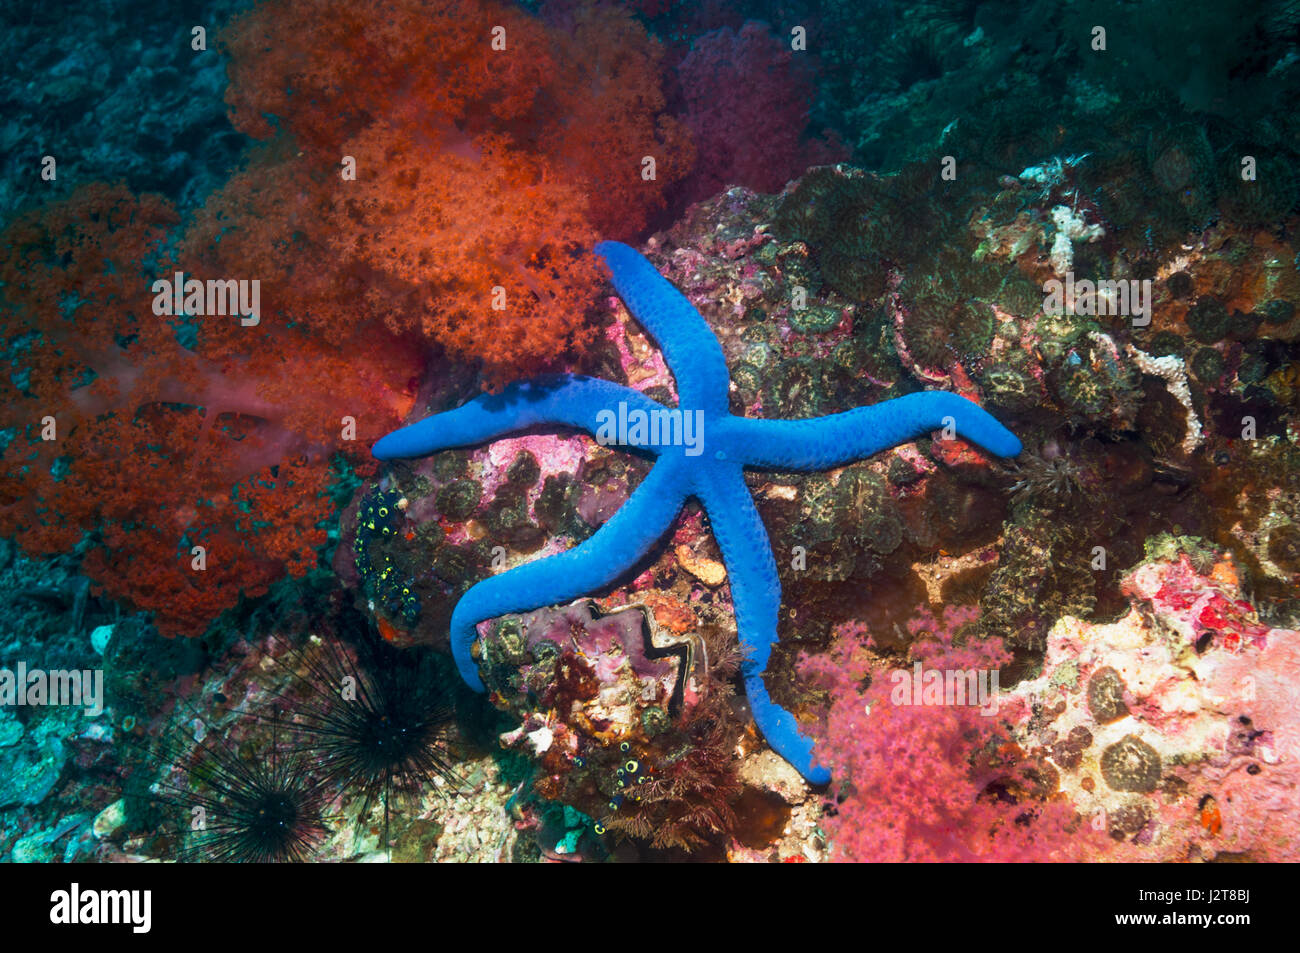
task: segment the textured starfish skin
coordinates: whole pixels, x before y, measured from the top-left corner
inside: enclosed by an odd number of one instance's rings
[[[661,540],[689,496],[698,499],[707,513],[727,569],[740,639],[747,653],[742,672],[754,720],[770,745],[814,784],[828,782],[829,772],[814,762],[812,741],[800,732],[795,718],[772,701],[762,679],[776,636],[781,589],[771,545],[742,475],[745,467],[815,470],[839,467],[945,426],[997,456],[1014,457],[1022,451],[1019,439],[975,403],[948,392],[923,392],[830,416],[804,420],[765,420],[732,416],[728,409],[729,374],[719,342],[695,308],[634,249],[617,242],[602,242],[595,249],[611,269],[615,288],[633,315],[657,341],[676,380],[681,410],[703,410],[703,453],[690,457],[683,446],[643,444],[637,448],[658,456],[654,467],[619,510],[587,540],[563,553],[537,560],[484,580],[470,588],[455,607],[450,624],[453,654],[461,676],[477,692],[485,690],[471,653],[480,622],[505,614],[564,603],[610,586]],[[454,410],[438,414],[384,436],[372,449],[378,459],[412,458],[451,448],[480,444],[539,425],[566,426],[596,433],[599,415],[625,403],[630,410],[668,410],[639,392],[611,382],[572,375],[559,375],[513,383],[496,395],[482,395]]]

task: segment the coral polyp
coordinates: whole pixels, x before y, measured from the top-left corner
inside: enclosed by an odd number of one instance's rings
[[[1097,488],[1091,487],[1086,465],[1053,447],[1050,452],[1027,453],[1020,458],[1011,470],[1015,480],[1010,490],[1015,498],[1049,505],[1079,502],[1095,494]]]

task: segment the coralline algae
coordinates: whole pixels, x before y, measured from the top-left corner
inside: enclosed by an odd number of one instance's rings
[[[1060,787],[1096,829],[1106,831],[1115,843],[1105,854],[1113,859],[1179,861],[1239,857],[1263,861],[1300,860],[1300,706],[1293,690],[1300,676],[1300,633],[1263,624],[1241,593],[1237,567],[1221,552],[1213,552],[1212,563],[1198,569],[1176,542],[1175,551],[1143,561],[1123,577],[1131,608],[1116,623],[1087,623],[1067,615],[1050,632],[1042,676],[1017,685],[1010,697],[1024,699],[1034,714],[1020,725],[1025,748],[1042,753],[1060,771]],[[1202,811],[1212,800],[1215,812]]]

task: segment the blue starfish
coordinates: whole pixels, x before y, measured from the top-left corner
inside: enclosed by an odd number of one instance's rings
[[[450,448],[480,444],[539,425],[566,426],[586,431],[607,442],[611,417],[625,404],[626,420],[655,419],[665,423],[650,434],[628,427],[623,442],[658,456],[655,465],[622,507],[587,540],[565,552],[522,565],[472,586],[455,606],[450,624],[452,649],[460,674],[475,691],[485,691],[470,651],[482,620],[563,603],[609,586],[643,557],[665,533],[689,496],[703,504],[726,565],[740,639],[747,653],[742,672],[753,718],[769,744],[813,783],[827,783],[830,772],[814,762],[812,741],[801,733],[794,717],[772,701],[762,678],[777,634],[781,589],[771,546],[742,474],[745,466],[817,471],[847,464],[945,426],[996,455],[1010,458],[1022,451],[1019,439],[979,406],[951,392],[922,392],[834,415],[806,420],[769,420],[732,416],[728,408],[729,374],[720,344],[696,309],[638,251],[618,242],[602,242],[594,248],[612,271],[614,286],[631,312],[659,344],[677,383],[679,409],[672,411],[633,389],[598,379],[563,374],[510,384],[498,395],[483,394],[453,411],[437,414],[383,437],[372,449],[378,459],[413,458]],[[685,410],[700,427],[693,444],[666,423]]]

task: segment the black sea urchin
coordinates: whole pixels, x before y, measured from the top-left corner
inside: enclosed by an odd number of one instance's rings
[[[192,861],[265,863],[306,861],[327,836],[325,811],[328,799],[324,785],[308,775],[300,757],[279,751],[278,732],[273,732],[270,750],[249,757],[249,752],[232,750],[223,742],[200,742],[190,759],[176,758],[168,774],[179,770],[181,779],[159,781],[153,789],[170,807],[184,810],[184,823],[189,832],[177,856],[179,860]],[[189,760],[192,766],[182,767],[182,760]]]
[[[430,785],[442,793],[456,789],[446,743],[450,710],[439,687],[442,681],[431,654],[421,649],[397,650],[370,634],[357,638],[351,654],[335,643],[315,640],[299,653],[298,696],[290,700],[298,750],[325,783],[337,785],[362,799],[357,820],[362,823],[376,803],[383,804],[385,842],[394,800],[413,800]]]

